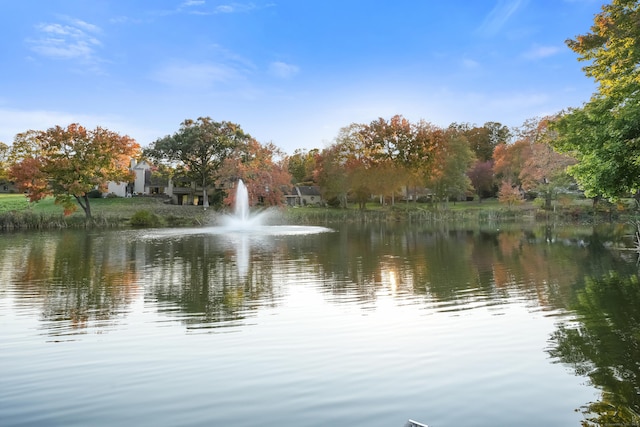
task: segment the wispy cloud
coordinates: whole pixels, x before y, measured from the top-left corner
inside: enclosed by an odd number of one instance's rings
[[[204,5],[206,2],[203,0],[187,0],[182,3],[181,7],[188,7]]]
[[[213,87],[217,84],[225,84],[242,78],[241,72],[237,69],[226,64],[204,63],[174,62],[160,68],[152,74],[152,78],[156,81],[171,86],[184,88],[205,89],[209,89]]]
[[[120,25],[131,24],[138,24],[142,23],[142,20],[138,18],[134,18],[129,16],[124,16],[120,15],[122,16],[118,16],[110,18],[109,21],[110,24]]]
[[[556,55],[562,51],[562,48],[558,46],[535,46],[523,54],[523,58],[531,60],[536,60],[545,58]]]
[[[513,15],[517,11],[526,4],[527,0],[498,0],[496,4],[483,21],[477,30],[478,33],[483,35],[490,36],[497,34]]]
[[[285,79],[290,78],[297,74],[300,70],[298,66],[279,61],[274,61],[269,66],[269,73],[274,76]]]
[[[462,59],[461,63],[464,68],[467,69],[477,69],[479,66],[480,68],[480,63],[477,61],[472,59],[466,58],[464,59]]]
[[[98,38],[102,31],[99,27],[81,20],[68,18],[64,18],[64,23],[41,23],[36,26],[37,35],[27,40],[31,50],[42,56],[57,59],[78,59],[94,63],[97,59],[96,51],[102,44]]]
[[[198,15],[211,15],[222,14],[245,13],[270,7],[271,7],[275,4],[270,3],[262,5],[258,5],[252,2],[246,3],[240,3],[236,2],[221,4],[210,7],[205,0],[186,0],[181,3],[175,12],[180,13],[184,13]]]

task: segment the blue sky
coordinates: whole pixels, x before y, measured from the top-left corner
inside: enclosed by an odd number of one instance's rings
[[[272,142],[290,155],[296,148],[323,148],[331,143],[341,127],[400,114],[412,121],[423,119],[444,128],[454,121],[481,124],[494,120],[508,126],[519,126],[527,119],[583,105],[595,90],[595,84],[584,75],[575,54],[563,44],[566,39],[587,32],[605,0],[260,0],[231,2],[206,0],[3,0],[0,6],[0,141],[10,144],[17,132],[79,122],[88,127],[101,126],[135,138],[143,147],[162,136],[176,132],[184,119],[205,116],[235,122],[261,142]]]

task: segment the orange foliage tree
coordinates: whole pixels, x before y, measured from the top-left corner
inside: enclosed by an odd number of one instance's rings
[[[524,198],[518,187],[509,180],[502,181],[498,195],[498,199],[500,203],[505,203],[509,208],[514,205],[520,204],[523,202]]]
[[[567,172],[567,167],[575,163],[575,159],[567,154],[561,154],[555,151],[551,144],[557,137],[557,132],[549,127],[555,118],[550,116],[539,119],[532,119],[526,122],[521,131],[521,138],[529,143],[531,154],[525,161],[519,175],[523,190],[536,192],[545,202],[545,209],[551,209],[552,200],[561,188],[565,187],[572,182]]]
[[[268,206],[277,206],[283,203],[284,195],[291,187],[291,176],[287,169],[286,159],[282,151],[272,143],[262,144],[253,138],[249,138],[246,142],[238,145],[235,150],[226,160],[221,174],[225,180],[236,181],[241,178],[248,189],[250,205],[262,204]],[[224,204],[231,205],[235,203],[235,192],[231,192],[224,200]]]
[[[98,127],[93,130],[89,130],[78,124],[72,124],[65,128],[56,126],[44,131],[29,131],[16,135],[10,156],[13,162],[9,171],[10,176],[20,190],[25,192],[31,201],[37,201],[49,195],[55,196],[55,202],[63,207],[65,215],[75,212],[78,204],[82,208],[87,219],[91,219],[91,210],[88,193],[95,190],[105,191],[109,181],[120,182],[129,182],[133,178],[129,169],[131,158],[139,154],[140,147],[132,138]]]

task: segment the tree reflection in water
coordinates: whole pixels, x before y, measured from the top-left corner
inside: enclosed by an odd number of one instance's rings
[[[26,306],[36,306],[40,308],[43,326],[48,335],[58,337],[84,333],[89,323],[107,325],[112,324],[121,316],[126,315],[129,305],[139,291],[137,271],[129,253],[123,248],[119,239],[113,240],[108,233],[103,236],[89,235],[85,232],[70,231],[56,235],[52,234],[26,240],[24,245],[14,247],[12,253],[5,255],[14,262],[12,278],[17,284],[17,302]]]
[[[602,390],[601,400],[589,404],[582,408],[585,418],[582,426],[640,425],[640,284],[637,276],[621,277],[618,273],[613,273],[598,279],[590,277],[586,279],[585,287],[576,293],[572,306],[577,316],[577,322],[572,325],[563,325],[551,337],[552,347],[548,352],[556,359],[571,366],[577,375],[588,377],[593,385]]]

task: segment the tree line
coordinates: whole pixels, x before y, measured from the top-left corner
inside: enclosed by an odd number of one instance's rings
[[[39,131],[29,130],[16,136],[11,147],[0,143],[0,179],[11,180],[34,201],[52,194],[69,214],[80,205],[89,219],[91,215],[88,193],[96,189],[103,190],[109,181],[124,182],[131,180],[129,164],[131,157],[147,158],[155,164],[154,172],[175,180],[186,180],[197,183],[202,189],[205,206],[209,187],[244,179],[255,203],[280,204],[285,190],[293,184],[319,185],[325,199],[337,206],[346,206],[348,199],[363,207],[373,194],[391,205],[401,196],[415,201],[426,195],[439,204],[474,194],[479,202],[483,197],[496,196],[507,204],[517,203],[526,193],[539,195],[547,208],[559,190],[575,182],[588,197],[614,199],[627,195],[637,195],[640,188],[640,49],[640,8],[638,0],[614,0],[602,8],[589,32],[566,41],[568,46],[585,62],[584,73],[598,83],[597,92],[580,108],[570,109],[548,117],[529,119],[520,128],[510,129],[495,121],[480,126],[454,123],[444,129],[423,120],[412,123],[401,115],[378,119],[366,124],[353,123],[341,129],[331,145],[323,149],[298,150],[288,157],[272,143],[261,144],[234,123],[203,117],[185,120],[175,133],[158,139],[143,150],[133,139],[99,127],[90,131],[78,124]],[[232,203],[230,193],[223,202]]]

